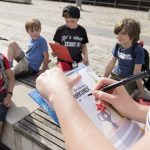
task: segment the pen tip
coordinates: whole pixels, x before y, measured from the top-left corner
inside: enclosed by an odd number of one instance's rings
[[[93,94],[91,93],[86,96],[91,96]]]

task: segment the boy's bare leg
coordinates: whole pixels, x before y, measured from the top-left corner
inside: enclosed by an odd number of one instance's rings
[[[20,54],[23,52],[19,45],[15,42],[10,42],[8,46],[7,57],[10,63],[14,60],[12,59],[16,59],[19,55],[20,57]]]

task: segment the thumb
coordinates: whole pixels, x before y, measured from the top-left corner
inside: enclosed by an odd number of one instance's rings
[[[76,76],[69,77],[68,80],[69,86],[72,88],[76,83],[80,81],[81,77],[80,75],[74,75]]]

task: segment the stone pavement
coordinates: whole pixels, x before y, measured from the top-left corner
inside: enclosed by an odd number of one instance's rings
[[[113,34],[113,29],[116,22],[124,17],[132,17],[137,19],[141,22],[142,28],[142,32],[141,37],[145,42],[145,47],[150,51],[150,20],[148,20],[148,13],[146,12],[121,9],[112,8],[96,6],[87,5],[83,5],[83,9],[86,10],[81,12],[81,18],[79,22],[82,25],[87,29],[89,39],[89,43],[88,45],[90,65],[95,72],[99,75],[103,75],[105,67],[111,56],[111,50],[116,42],[115,36]],[[7,39],[17,41],[24,50],[26,50],[27,43],[29,38],[25,30],[24,25],[27,19],[32,18],[37,18],[41,21],[42,25],[42,35],[46,38],[48,42],[52,42],[53,36],[58,26],[64,24],[64,20],[62,17],[62,9],[71,3],[60,2],[45,0],[33,0],[31,5],[15,3],[0,1],[0,37],[7,38]],[[8,124],[7,124],[5,133],[3,138],[6,145],[10,147],[14,150],[16,137],[14,138],[15,132],[14,134],[13,125],[19,120],[35,110],[40,106],[35,104],[27,94],[34,88],[32,88],[17,82],[14,92],[14,97],[13,101],[12,106],[9,110],[7,117]],[[8,42],[0,40],[0,52],[6,54],[7,50]],[[21,97],[19,96],[22,92]]]
[[[79,22],[82,25],[87,29],[89,40],[88,48],[89,54],[90,66],[95,70],[98,75],[103,75],[104,69],[111,56],[111,50],[114,45],[116,41],[115,37],[113,33],[113,29],[116,22],[124,17],[132,17],[139,20],[141,22],[142,30],[141,39],[145,40],[145,46],[150,52],[150,21],[148,18],[148,13],[146,12],[133,10],[129,10],[112,8],[96,6],[87,5],[83,5],[84,11],[81,12],[81,18]],[[27,40],[28,42],[28,36],[24,28],[25,21],[29,18],[37,18],[41,21],[42,25],[42,35],[46,38],[48,42],[52,41],[56,28],[64,23],[62,16],[62,10],[64,6],[71,4],[69,3],[52,1],[42,0],[33,0],[31,5],[15,3],[0,1],[0,36],[4,38],[8,38],[10,40],[16,40],[26,51]],[[0,50],[5,53],[6,53],[8,42],[4,41],[0,41]]]

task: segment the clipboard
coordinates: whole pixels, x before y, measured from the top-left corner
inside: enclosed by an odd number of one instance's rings
[[[73,60],[70,55],[69,52],[68,48],[62,45],[57,44],[53,43],[49,43],[50,46],[53,52],[57,54],[56,55],[59,59],[69,62],[71,62],[72,64]]]

